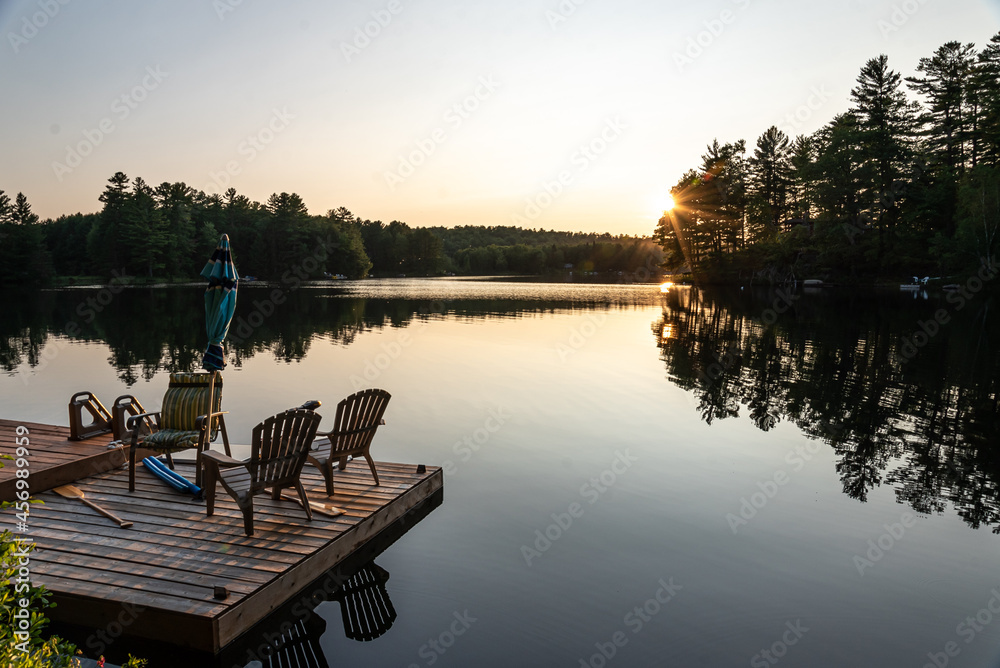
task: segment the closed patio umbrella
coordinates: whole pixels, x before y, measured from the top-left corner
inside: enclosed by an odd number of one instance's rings
[[[226,336],[235,311],[238,283],[238,275],[231,255],[228,235],[223,234],[216,249],[201,273],[209,282],[205,295],[206,328],[209,341],[202,363],[203,368],[210,371],[222,370],[225,366],[224,351],[222,343]]]

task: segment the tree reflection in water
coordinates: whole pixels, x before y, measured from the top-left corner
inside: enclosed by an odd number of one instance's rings
[[[784,309],[775,308],[782,296],[774,290],[755,289],[711,291],[681,287],[664,293],[663,316],[652,324],[669,380],[697,397],[699,413],[705,422],[738,417],[744,408],[755,426],[767,432],[782,420],[789,420],[806,434],[830,444],[838,459],[837,468],[846,494],[863,502],[871,490],[883,484],[893,485],[898,501],[924,513],[941,513],[949,501],[971,527],[992,526],[1000,534],[1000,443],[996,442],[1000,424],[1000,333],[994,313],[996,295],[982,294],[959,310],[944,298],[915,299],[897,294],[829,290],[796,293]],[[952,318],[933,336],[915,337],[922,346],[907,360],[903,347],[940,308]]]
[[[959,309],[941,294],[924,299],[895,292],[833,290],[785,292],[757,289],[709,290],[674,288],[646,299],[640,292],[626,293],[618,307],[646,306],[662,299],[662,316],[651,324],[670,382],[696,395],[700,417],[709,423],[746,414],[757,428],[768,432],[784,419],[833,448],[845,493],[863,502],[876,486],[892,484],[900,501],[921,512],[943,512],[950,501],[969,525],[1000,527],[997,487],[1000,477],[997,435],[1000,430],[1000,326],[994,318],[996,295],[984,290]],[[191,371],[199,363],[204,345],[203,291],[198,285],[181,288],[129,288],[101,305],[99,289],[6,293],[4,318],[0,318],[0,367],[10,373],[27,373],[45,364],[49,341],[94,341],[109,346],[109,362],[127,387],[164,371]],[[302,359],[318,336],[347,346],[365,330],[405,326],[423,319],[441,317],[477,320],[608,308],[607,302],[475,298],[444,301],[350,296],[335,289],[286,291],[276,301],[268,287],[243,287],[226,349],[236,367],[260,353],[284,362]],[[903,345],[942,308],[951,319],[907,360]]]

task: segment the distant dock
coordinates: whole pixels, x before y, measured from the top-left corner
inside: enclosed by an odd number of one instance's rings
[[[75,443],[67,442],[68,428],[0,420],[0,435],[6,453],[14,443],[14,428],[21,423],[30,430],[30,465],[32,489],[37,490],[34,477],[51,487],[72,482],[92,501],[134,524],[125,530],[80,502],[48,491],[32,493],[45,504],[32,504],[26,536],[37,544],[30,558],[32,582],[47,586],[57,606],[47,612],[56,621],[97,629],[128,623],[124,634],[207,652],[217,653],[389,526],[443,489],[443,472],[438,466],[417,474],[417,465],[377,462],[381,485],[375,486],[365,461],[349,463],[345,471],[335,471],[335,496],[326,498],[323,479],[315,468],[308,465],[301,476],[311,500],[331,503],[346,512],[334,518],[315,512],[311,523],[295,501],[273,501],[266,495],[254,498],[256,536],[245,537],[242,516],[232,499],[220,489],[213,517],[205,516],[205,504],[176,491],[140,467],[136,475],[136,493],[128,493],[128,477],[121,449],[107,449],[110,434]],[[14,461],[0,469],[0,486],[14,483]],[[15,529],[14,508],[2,512],[4,528]],[[193,463],[177,462],[178,473],[194,479]],[[84,474],[67,478],[73,469]]]

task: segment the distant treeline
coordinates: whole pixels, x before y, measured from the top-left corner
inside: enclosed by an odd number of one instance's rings
[[[395,222],[385,225],[378,221],[362,221],[361,234],[375,274],[392,275],[398,273],[433,274],[443,272],[477,275],[500,273],[539,274],[569,270],[588,272],[635,272],[644,268],[649,272],[655,271],[662,260],[662,252],[652,239],[608,234],[563,232],[527,229],[509,226],[460,226],[452,228],[436,227],[412,229],[403,223]]]
[[[310,215],[302,199],[294,193],[274,194],[262,205],[230,189],[222,195],[209,195],[182,183],[163,183],[155,187],[118,171],[98,198],[104,207],[99,213],[62,216],[41,222],[21,192],[13,202],[0,190],[0,284],[45,283],[57,277],[141,278],[151,280],[196,278],[222,233],[227,233],[241,275],[276,280],[293,275],[300,279],[318,279],[335,274],[357,279],[367,276],[516,273],[531,274],[572,270],[587,272],[655,272],[664,253],[650,238],[479,226],[412,228],[405,223],[364,220],[342,207],[321,216]]]
[[[914,275],[945,276],[973,271],[996,262],[1000,236],[1000,32],[979,52],[972,43],[948,42],[918,63],[916,76],[904,78],[889,67],[885,54],[866,62],[851,93],[851,108],[812,134],[791,137],[774,125],[759,137],[751,155],[747,156],[745,140],[710,144],[699,166],[685,173],[671,190],[677,207],[660,220],[654,236],[665,250],[668,268],[693,272],[695,279],[707,282],[759,279],[774,282],[815,277],[839,282],[907,279]]]

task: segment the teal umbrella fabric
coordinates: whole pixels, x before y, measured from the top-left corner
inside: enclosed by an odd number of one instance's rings
[[[228,235],[223,234],[213,254],[201,273],[209,282],[205,295],[206,327],[209,343],[202,362],[202,368],[211,371],[222,370],[225,366],[224,351],[222,343],[226,336],[235,311],[238,283],[238,276],[231,254]]]

